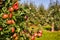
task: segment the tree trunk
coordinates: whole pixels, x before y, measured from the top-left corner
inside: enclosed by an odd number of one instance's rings
[[[52,30],[50,31],[54,32],[54,22],[52,22]]]

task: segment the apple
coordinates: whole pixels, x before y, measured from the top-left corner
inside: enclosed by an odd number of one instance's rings
[[[11,30],[12,32],[13,34],[15,32],[15,28],[13,26]]]
[[[0,32],[2,29],[2,27],[0,27]]]
[[[16,5],[13,6],[14,10],[18,10],[18,6]]]
[[[18,10],[18,2],[16,2],[13,6],[14,10]]]
[[[17,34],[15,32],[13,35],[13,38],[16,38],[17,36]]]
[[[3,14],[2,17],[4,19],[8,18],[8,14]]]
[[[34,33],[35,38],[38,34],[36,33]]]
[[[13,7],[10,7],[9,10],[11,12],[15,11],[14,10]]]
[[[42,31],[41,30],[38,32],[42,34]]]
[[[14,24],[16,22],[13,20],[11,20],[11,23]]]
[[[35,40],[35,36],[32,36],[31,40]]]
[[[11,12],[9,15],[9,18],[12,18],[13,14]]]
[[[43,35],[40,33],[38,33],[38,36],[41,37]]]
[[[7,24],[11,24],[11,20],[7,20]]]

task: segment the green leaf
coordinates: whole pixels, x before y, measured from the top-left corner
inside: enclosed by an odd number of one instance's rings
[[[11,17],[16,21],[16,17],[15,16]]]

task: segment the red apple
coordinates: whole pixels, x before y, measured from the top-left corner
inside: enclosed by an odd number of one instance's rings
[[[18,10],[18,5],[15,5],[13,6],[14,10]]]
[[[42,31],[41,30],[38,32],[42,34]]]
[[[11,21],[12,20],[7,20],[7,24],[12,24]]]
[[[14,24],[16,22],[13,20],[7,20],[7,24]]]
[[[12,18],[13,14],[11,12],[9,15],[9,18]]]
[[[0,32],[2,29],[2,27],[0,27]]]
[[[35,38],[38,34],[36,33],[34,33]]]
[[[13,26],[11,30],[12,32],[13,34],[15,32],[15,28]]]
[[[14,10],[18,10],[18,2],[16,2],[13,6]]]
[[[8,14],[3,14],[2,17],[4,19],[8,18]]]
[[[43,35],[40,33],[38,33],[38,36],[41,37]]]
[[[15,11],[14,10],[13,7],[10,7],[9,10],[11,12]]]
[[[13,20],[11,20],[11,23],[14,24],[16,22]]]
[[[17,36],[16,32],[15,34],[14,32],[13,37],[16,38]]]
[[[31,40],[35,40],[35,36],[32,36]]]

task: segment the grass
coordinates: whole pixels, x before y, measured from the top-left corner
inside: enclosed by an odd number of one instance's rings
[[[38,38],[35,39],[38,40],[60,40],[60,32],[58,31],[57,33],[56,31],[54,32],[43,31],[43,33],[42,37]]]

